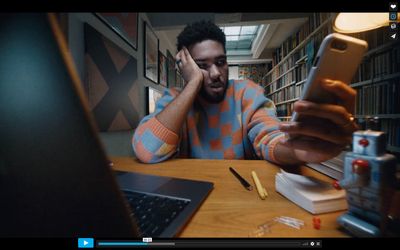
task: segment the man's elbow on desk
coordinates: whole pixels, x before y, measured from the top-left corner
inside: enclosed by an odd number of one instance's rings
[[[151,164],[159,163],[167,160],[172,157],[175,153],[176,149],[170,147],[169,150],[165,150],[165,147],[161,147],[157,150],[154,151],[157,153],[153,153],[145,148],[145,146],[140,142],[133,144],[133,149],[135,153],[136,158],[142,163]]]

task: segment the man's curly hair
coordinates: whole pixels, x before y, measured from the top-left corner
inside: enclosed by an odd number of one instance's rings
[[[204,20],[202,21],[195,22],[186,26],[182,32],[178,35],[177,40],[177,48],[179,52],[184,46],[187,48],[190,46],[205,40],[213,40],[218,42],[222,44],[226,54],[226,40],[224,32],[215,24],[213,22]]]

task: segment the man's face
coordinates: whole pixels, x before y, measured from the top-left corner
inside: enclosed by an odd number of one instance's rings
[[[228,67],[226,55],[224,52],[223,45],[218,42],[211,40],[206,40],[199,43],[194,44],[188,48],[190,53],[192,57],[196,63],[202,70],[207,72],[204,76],[204,81],[201,89],[200,94],[203,98],[209,102],[213,103],[217,103],[221,102],[224,98],[226,91],[228,83]]]

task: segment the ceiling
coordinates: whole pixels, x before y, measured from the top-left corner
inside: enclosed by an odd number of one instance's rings
[[[272,52],[293,33],[300,28],[300,26],[306,22],[310,13],[221,13],[213,13],[205,12],[203,13],[146,13],[153,28],[159,37],[163,37],[167,42],[170,49],[175,52],[176,46],[176,38],[186,24],[196,21],[203,20],[210,20],[221,26],[246,25],[263,25],[258,35],[253,44],[252,51],[252,55],[228,55],[228,61],[230,64],[251,63],[260,63],[272,60]]]

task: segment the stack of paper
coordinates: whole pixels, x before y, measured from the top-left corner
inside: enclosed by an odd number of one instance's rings
[[[332,187],[331,183],[325,182],[312,177],[305,176],[288,173],[282,170],[276,176],[275,181],[276,191],[280,193],[293,202],[313,214],[317,214],[347,209],[347,202],[345,196],[345,190],[337,190]]]

